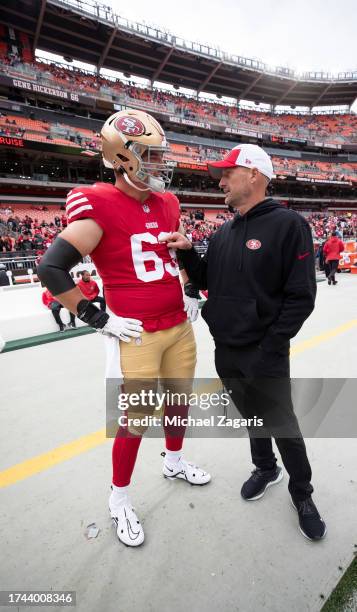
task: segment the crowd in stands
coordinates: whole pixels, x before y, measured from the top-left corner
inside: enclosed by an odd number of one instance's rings
[[[357,238],[357,214],[349,213],[344,214],[326,213],[313,213],[306,216],[311,226],[313,237],[316,242],[321,242],[327,239],[333,231],[337,231],[340,237],[346,239],[352,239]],[[233,214],[225,211],[204,212],[201,210],[188,212],[183,210],[181,218],[183,226],[189,239],[198,244],[206,245],[211,235],[222,223],[233,218]]]
[[[349,239],[357,238],[357,214],[348,213],[346,214],[338,214],[315,213],[307,216],[307,220],[309,221],[314,239],[320,241],[324,241],[333,231],[337,231],[340,238]]]
[[[55,238],[67,225],[67,220],[63,211],[57,207],[52,211],[45,207],[34,207],[28,208],[28,213],[20,215],[8,207],[0,207],[0,226],[3,230],[3,234],[0,238],[0,253],[9,253],[14,251],[23,254],[31,250],[39,259]],[[182,209],[181,218],[182,224],[189,239],[197,245],[207,246],[212,233],[216,231],[222,223],[233,218],[233,214],[224,210]],[[341,238],[346,239],[357,238],[357,214],[348,212],[343,214],[331,213],[313,213],[306,215],[312,229],[314,239],[318,242],[324,241],[333,231],[337,231]],[[46,214],[46,218],[41,218],[41,214]]]
[[[182,225],[185,230],[187,237],[194,243],[198,245],[207,246],[210,238],[213,232],[216,231],[223,222],[233,217],[232,213],[226,212],[216,212],[208,214],[201,209],[186,211],[182,209],[181,219]]]
[[[5,56],[2,60],[2,70],[14,72],[15,68],[23,77],[36,78],[38,82],[67,89],[87,95],[107,97],[117,96],[117,102],[169,114],[185,119],[209,123],[234,129],[241,128],[282,137],[300,138],[311,141],[341,144],[348,142],[357,142],[357,115],[352,114],[310,115],[288,113],[282,114],[243,108],[236,104],[226,104],[221,101],[211,101],[203,98],[199,99],[177,92],[169,92],[154,88],[143,87],[136,84],[106,77],[64,65],[37,60],[25,62],[19,58],[9,58]]]
[[[49,123],[45,121],[40,121],[29,117],[7,114],[0,111],[0,135],[6,138],[22,138],[28,140],[40,142],[49,142],[56,145],[63,145],[85,149],[99,151],[100,145],[99,134],[91,130],[79,127],[75,128],[62,123]]]
[[[337,163],[305,160],[285,157],[280,157],[273,155],[272,160],[276,175],[306,177],[320,180],[357,181],[357,163]],[[206,167],[206,161],[214,159],[220,159],[227,153],[227,149],[200,146],[192,146],[181,144],[171,143],[169,157],[172,161],[201,165],[204,170]]]
[[[0,242],[0,252],[9,253],[14,251],[23,254],[27,252],[35,252],[36,256],[40,257],[50,245],[59,232],[63,230],[67,225],[67,218],[63,211],[56,209],[56,212],[48,211],[47,207],[37,207],[33,206],[29,211],[30,214],[22,214],[9,207],[0,207],[0,225],[1,229]],[[42,217],[46,212],[46,218]]]
[[[302,178],[306,177],[321,180],[346,181],[352,181],[357,182],[357,163],[336,163],[317,161],[311,161],[291,159],[272,156],[273,165],[276,175],[297,176]]]
[[[50,124],[44,121],[21,117],[15,115],[0,113],[0,135],[25,138],[42,142],[49,141],[56,144],[82,148],[100,153],[100,143],[99,134],[84,128],[76,128],[63,124]],[[283,157],[273,156],[272,160],[276,174],[286,176],[292,175],[304,178],[313,178],[318,180],[357,181],[357,163],[337,163],[300,160]],[[167,158],[179,164],[194,164],[205,169],[207,160],[218,159],[225,155],[228,149],[172,143]]]

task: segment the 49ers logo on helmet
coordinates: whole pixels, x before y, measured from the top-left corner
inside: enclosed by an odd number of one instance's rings
[[[125,116],[117,119],[114,123],[114,127],[119,131],[127,135],[136,136],[142,136],[145,132],[145,127],[143,123],[138,119],[134,117],[129,116]]]
[[[250,239],[252,240],[248,240],[246,243],[247,248],[251,250],[256,250],[260,248],[261,246],[261,242],[257,239]]]

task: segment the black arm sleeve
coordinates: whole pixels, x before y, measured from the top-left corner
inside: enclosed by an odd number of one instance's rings
[[[203,258],[200,257],[193,247],[189,250],[178,250],[179,258],[182,263],[185,270],[191,282],[195,284],[199,289],[207,289],[207,272],[208,250]]]
[[[38,276],[42,282],[54,296],[63,293],[72,289],[76,286],[69,272],[72,268],[82,260],[82,255],[78,250],[67,241],[58,236],[45,253],[37,267],[37,272]]]
[[[197,299],[199,299],[200,295],[199,294],[199,287],[193,282],[189,279],[184,285],[184,292],[186,296],[191,297]],[[185,267],[182,261],[180,254],[183,251],[178,250],[176,254],[178,265],[180,271],[185,269]]]

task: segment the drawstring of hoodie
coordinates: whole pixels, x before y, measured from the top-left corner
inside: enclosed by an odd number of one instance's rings
[[[243,235],[241,247],[240,260],[239,267],[239,271],[241,271],[243,266],[243,262],[244,248],[246,239],[247,229],[247,212],[244,216],[243,229]]]

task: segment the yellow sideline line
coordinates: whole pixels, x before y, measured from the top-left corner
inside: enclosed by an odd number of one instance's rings
[[[45,453],[33,457],[20,463],[14,465],[0,472],[0,488],[8,486],[50,468],[55,465],[72,458],[100,445],[106,441],[106,430],[102,429],[79,438],[63,445],[57,447]]]
[[[331,330],[318,335],[311,338],[311,339],[300,342],[293,346],[290,350],[290,355],[291,357],[299,354],[309,349],[314,348],[320,344],[335,337],[340,334],[345,332],[357,326],[357,318],[350,321]]]
[[[68,460],[102,444],[107,440],[105,427],[102,429],[55,448],[45,453],[36,456],[22,462],[14,465],[0,472],[0,488],[6,487],[10,485],[34,475],[62,462]],[[290,355],[292,357],[301,353],[333,338],[357,326],[357,319],[352,320],[329,331],[318,335],[308,340],[302,341],[291,348]]]

